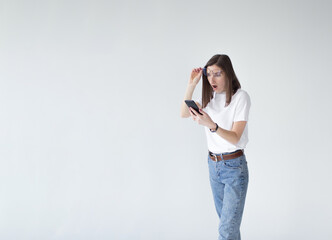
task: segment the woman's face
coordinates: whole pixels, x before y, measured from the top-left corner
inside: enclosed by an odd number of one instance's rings
[[[226,78],[226,74],[225,73],[221,68],[216,65],[212,65],[207,67],[207,77],[209,82],[212,87],[214,92],[219,93],[225,91]]]

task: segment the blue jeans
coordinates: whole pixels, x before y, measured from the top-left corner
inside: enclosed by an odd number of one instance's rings
[[[219,217],[219,236],[218,240],[241,240],[240,232],[240,228],[248,185],[248,169],[245,155],[240,156],[240,157],[229,160],[222,160],[218,162],[213,161],[208,155],[208,160],[210,183],[213,195],[216,210]]]

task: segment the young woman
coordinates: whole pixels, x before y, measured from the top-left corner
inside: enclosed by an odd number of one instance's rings
[[[195,102],[198,105],[200,114],[192,108],[188,108],[184,101],[181,108],[181,117],[185,118],[190,117],[199,124],[205,127],[208,149],[208,161],[210,182],[216,210],[220,220],[219,225],[219,240],[241,240],[240,227],[245,201],[248,183],[248,169],[244,149],[248,141],[248,119],[251,102],[248,93],[242,90],[233,68],[230,58],[226,55],[214,55],[207,63],[204,68],[196,68],[192,70],[190,78],[185,94],[184,100],[191,100],[195,88],[202,76],[202,98]]]

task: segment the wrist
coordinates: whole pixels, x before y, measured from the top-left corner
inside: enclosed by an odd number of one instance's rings
[[[196,84],[192,84],[194,83],[190,84],[190,82],[187,86],[187,89],[190,90],[194,90],[196,88]]]
[[[219,127],[217,123],[213,123],[212,127],[209,128],[211,132],[216,132],[217,131]]]

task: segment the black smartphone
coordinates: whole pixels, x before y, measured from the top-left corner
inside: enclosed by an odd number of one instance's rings
[[[185,100],[185,104],[186,103],[188,107],[191,107],[201,115],[202,115],[199,111],[199,109],[195,102],[196,101],[190,100]]]

